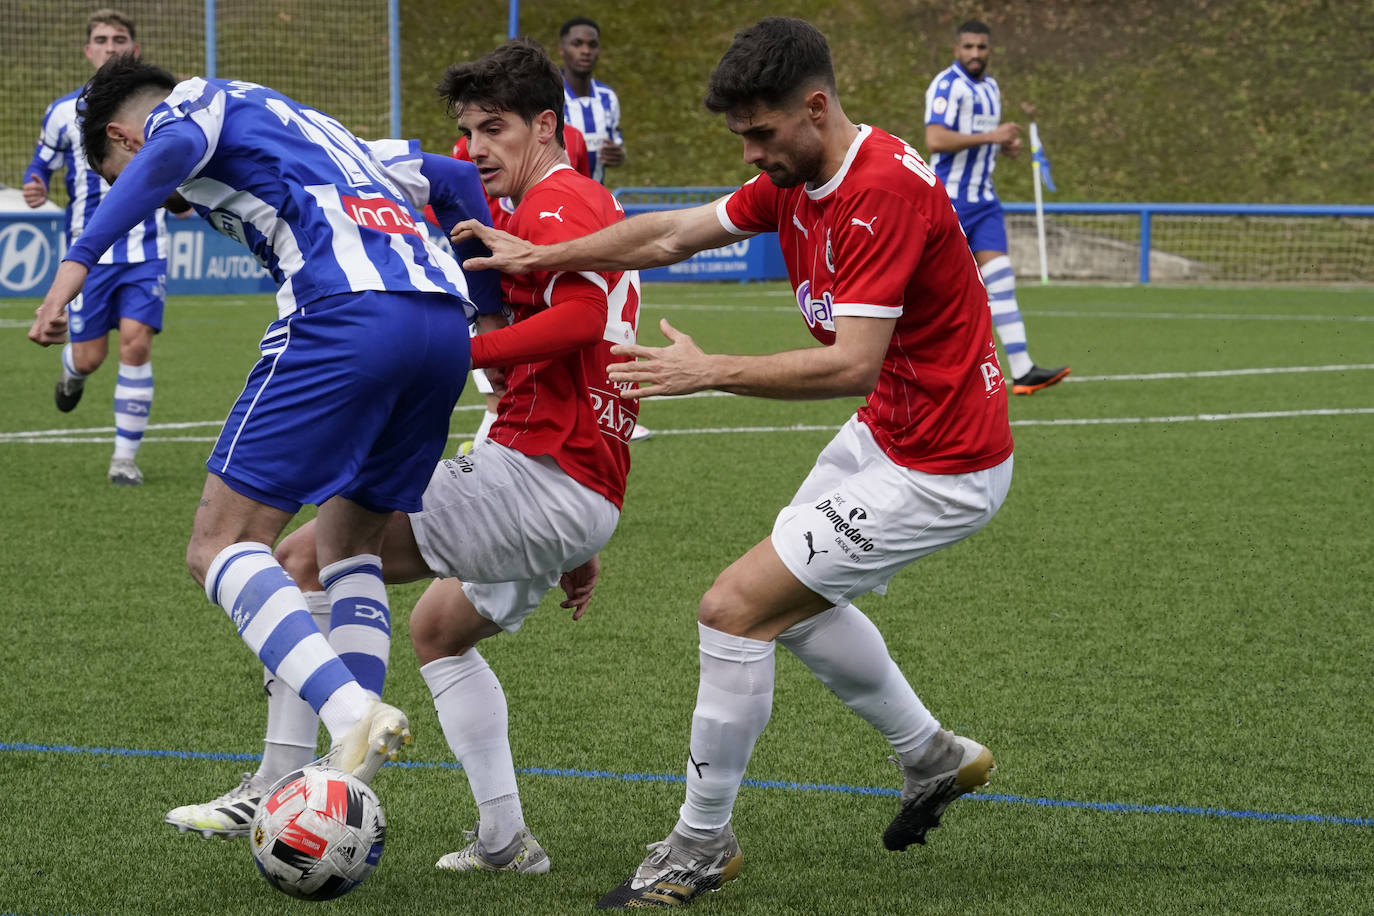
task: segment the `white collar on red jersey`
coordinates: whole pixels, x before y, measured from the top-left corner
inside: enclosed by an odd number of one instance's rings
[[[806,194],[813,200],[819,200],[834,192],[843,180],[857,154],[862,143],[871,133],[871,129],[868,125],[860,124],[858,128],[858,134],[852,142],[840,167],[832,177],[823,185],[814,189],[808,186],[804,188]]]

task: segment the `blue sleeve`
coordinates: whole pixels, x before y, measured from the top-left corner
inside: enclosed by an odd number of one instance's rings
[[[207,148],[205,137],[194,125],[184,122],[163,126],[153,134],[129,163],[104,197],[86,229],[64,258],[89,266],[97,261],[112,244],[159,208],[196,167]]]
[[[458,222],[467,219],[476,219],[491,226],[490,212],[476,166],[469,162],[424,152],[421,161],[421,173],[430,184],[430,204],[446,236]],[[502,310],[499,272],[492,270],[465,272],[471,300],[481,314],[495,314]],[[490,256],[490,251],[479,240],[471,239],[453,248],[460,265],[467,258]]]
[[[38,176],[46,186],[50,186],[53,171],[43,157],[43,152],[46,147],[41,139],[37,145],[33,158],[23,174],[21,184],[27,183],[31,176]]]

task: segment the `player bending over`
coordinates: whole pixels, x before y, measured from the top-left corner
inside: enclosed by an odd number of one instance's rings
[[[418,511],[425,483],[446,442],[450,415],[467,373],[468,316],[474,311],[459,265],[416,227],[420,217],[365,145],[332,118],[256,83],[195,78],[178,83],[166,70],[119,56],[98,70],[84,95],[83,142],[91,165],[113,185],[95,217],[61,264],[28,335],[43,346],[66,339],[66,306],[81,290],[91,264],[138,219],[176,191],[219,231],[246,244],[279,284],[277,317],[261,340],[259,357],[215,444],[186,555],[190,571],[265,665],[319,713],[331,737],[330,763],[368,781],[410,736],[404,713],[379,701],[389,645],[389,614],[377,556],[386,524],[393,511]],[[313,622],[300,589],[273,557],[271,547],[292,516],[306,503],[318,504],[318,560],[334,606],[369,606],[375,636],[345,662]]]
[[[722,572],[699,604],[700,681],[686,766],[686,798],[675,826],[625,882],[600,900],[600,908],[679,905],[738,876],[742,859],[730,817],[751,751],[771,713],[775,642],[787,647],[833,692],[893,745],[904,779],[899,811],[882,837],[889,850],[922,842],[952,800],[986,783],[994,761],[986,746],[941,728],[891,658],[880,632],[851,602],[869,591],[881,591],[900,568],[980,530],[998,510],[1009,488],[1013,456],[1005,386],[997,360],[985,291],[948,196],[916,151],[893,134],[848,120],[839,103],[828,46],[822,33],[802,20],[770,17],[738,33],[711,77],[706,103],[743,140],[745,160],[764,173],[713,205],[642,215],[573,242],[541,247],[468,222],[460,226],[459,239],[474,234],[492,246],[494,258],[466,264],[509,270],[610,270],[663,265],[764,231],[777,231],[798,304],[813,336],[827,346],[755,356],[708,355],[664,321],[669,347],[620,346],[615,352],[638,360],[611,366],[612,380],[640,386],[628,398],[711,390],[782,399],[866,396],[866,402],[829,443],[768,536]]]
[[[418,512],[391,516],[381,554],[388,581],[400,582],[438,575],[410,615],[411,636],[446,737],[468,778],[480,817],[467,846],[438,860],[441,870],[548,872],[550,860],[525,826],[507,734],[507,707],[501,685],[476,648],[476,642],[502,632],[516,632],[547,591],[560,583],[577,620],[590,601],[599,570],[598,553],[612,534],[623,502],[636,402],[620,400],[606,373],[613,345],[634,343],[640,301],[636,271],[574,272],[533,271],[501,277],[503,290],[517,321],[474,337],[472,362],[475,367],[507,367],[501,409],[484,447],[437,464]],[[607,190],[569,167],[561,141],[561,79],[537,43],[512,41],[477,61],[450,67],[439,88],[458,120],[488,195],[514,201],[509,230],[541,244],[572,238],[619,221],[624,215]],[[167,821],[208,834],[241,835],[264,788],[292,767],[290,745],[301,760],[313,752],[317,724],[310,707],[283,691],[270,691],[267,747],[262,766],[236,790],[213,802],[174,809]],[[313,522],[287,536],[277,551],[287,568],[321,607],[314,542],[322,534]]]

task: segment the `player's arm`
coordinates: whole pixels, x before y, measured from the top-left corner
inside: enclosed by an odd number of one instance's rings
[[[428,204],[432,207],[441,229],[450,234],[456,225],[465,220],[474,220],[490,225],[491,219],[477,169],[471,162],[433,154],[423,153],[420,162],[420,174],[428,181],[430,190]],[[494,314],[503,312],[499,274],[466,271],[470,296],[479,313]],[[489,251],[479,238],[454,244],[454,251],[460,264],[469,259],[487,256]]]
[[[80,293],[89,269],[114,242],[157,210],[195,170],[209,144],[195,126],[182,122],[165,126],[152,135],[129,163],[104,197],[83,234],[66,254],[50,287],[38,309],[28,337],[43,346],[64,342],[66,329],[65,306]]]
[[[555,280],[555,287],[561,283],[576,288],[562,292],[555,290],[555,300],[552,306],[513,324],[481,333],[472,340],[472,368],[501,367],[543,361],[588,347],[601,340],[605,332],[608,306],[605,292],[581,275],[565,275]]]
[[[626,219],[590,235],[550,245],[536,245],[470,220],[459,224],[452,237],[457,244],[474,236],[482,240],[492,251],[492,257],[464,261],[464,268],[494,269],[513,274],[542,270],[575,270],[608,271],[649,268],[675,263],[699,251],[734,243],[742,237],[725,229],[716,214],[717,203],[692,208],[651,212]]]
[[[52,175],[56,169],[65,138],[65,132],[56,129],[52,121],[52,107],[45,116],[32,159],[25,171],[21,189],[22,196],[27,206],[34,208],[41,206],[48,198],[48,191]]]
[[[1004,122],[992,131],[967,134],[961,133],[939,124],[926,124],[925,129],[926,148],[929,153],[955,153],[965,149],[988,144],[996,144],[1004,146],[1019,142],[1020,125],[1013,122]]]
[[[729,355],[704,353],[690,338],[662,319],[659,327],[671,343],[662,348],[617,344],[611,352],[635,360],[609,366],[610,381],[637,385],[621,394],[628,398],[685,394],[708,389],[764,398],[795,400],[868,395],[876,385],[896,319],[843,316],[835,317],[835,344],[765,355]]]

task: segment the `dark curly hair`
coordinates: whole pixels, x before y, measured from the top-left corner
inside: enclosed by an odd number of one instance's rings
[[[457,117],[470,105],[487,112],[509,111],[519,116],[529,125],[543,111],[553,110],[557,117],[556,142],[563,146],[563,121],[564,93],[562,76],[541,45],[528,38],[511,39],[478,60],[452,65],[446,70],[435,91],[445,102],[450,116]]]
[[[830,51],[824,35],[811,24],[801,19],[786,17],[768,17],[739,32],[711,75],[704,104],[713,113],[724,113],[740,107],[761,104],[771,108],[780,108],[800,91],[820,86],[835,91],[835,81]]]
[[[105,130],[125,102],[141,93],[155,91],[167,94],[178,84],[176,78],[167,70],[142,61],[130,55],[120,55],[111,58],[94,75],[83,91],[78,101],[82,140],[88,162],[96,171],[109,154],[109,139]]]

